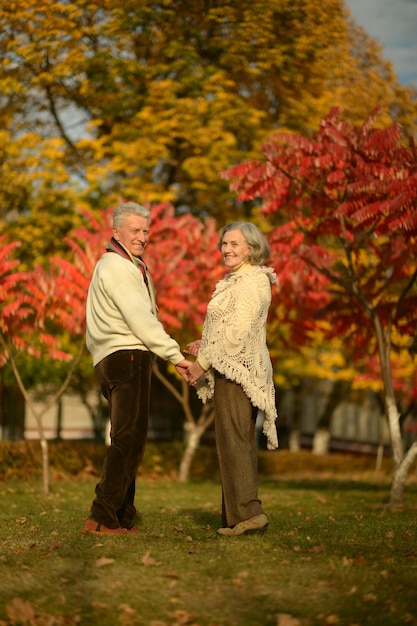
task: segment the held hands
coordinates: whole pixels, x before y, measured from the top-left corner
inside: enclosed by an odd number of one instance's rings
[[[204,374],[205,374],[205,371],[198,362],[199,361],[194,361],[188,369],[188,381],[191,386],[195,386],[199,378]]]
[[[194,364],[190,361],[185,359],[184,360],[177,364],[175,367],[178,373],[185,381],[189,383],[188,373],[189,367],[193,365]]]
[[[185,359],[175,366],[175,367],[180,376],[187,382],[194,387],[197,381],[205,372],[205,371],[196,360],[194,363]]]
[[[193,362],[188,369],[187,375],[188,379],[188,383],[194,388],[199,378],[201,378],[206,372],[197,361]],[[191,354],[191,356],[198,356],[198,352],[200,348],[201,339],[196,339],[196,341],[192,341],[191,343],[187,344],[187,348],[188,349],[184,350],[185,354]]]
[[[185,380],[192,386],[195,386],[198,380],[205,372],[205,371],[197,361],[193,362],[187,361],[189,360],[184,360],[176,366],[177,371],[182,377]],[[197,358],[201,342],[201,340],[196,340],[186,345],[188,346],[186,348],[184,351],[185,354],[189,354]]]

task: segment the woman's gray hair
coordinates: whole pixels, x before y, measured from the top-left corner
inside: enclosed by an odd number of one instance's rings
[[[251,265],[262,265],[267,262],[270,256],[270,249],[269,244],[266,238],[255,225],[249,222],[232,222],[221,229],[219,237],[218,249],[221,250],[223,238],[226,232],[237,230],[241,231],[250,249],[250,253],[248,259]]]
[[[132,215],[143,217],[149,221],[150,219],[150,213],[148,209],[141,205],[134,202],[130,201],[121,204],[117,206],[114,210],[113,215],[113,228],[119,228],[126,217]]]

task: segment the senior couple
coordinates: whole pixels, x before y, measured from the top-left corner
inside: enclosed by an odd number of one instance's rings
[[[185,358],[178,344],[165,330],[158,318],[153,281],[142,258],[149,237],[150,213],[146,208],[134,202],[126,202],[115,208],[113,216],[113,235],[103,255],[96,265],[89,288],[86,307],[87,327],[87,342],[102,393],[109,403],[111,429],[110,440],[90,511],[82,530],[84,534],[128,535],[137,531],[135,500],[136,474],[143,458],[147,436],[152,363],[155,356],[173,363],[179,375],[192,385],[203,402],[214,401],[216,441],[222,483],[222,526],[216,532],[228,537],[265,531],[269,524],[258,497],[257,456],[254,432],[258,410],[264,414],[264,431],[269,449],[277,449],[276,412],[272,368],[266,341],[266,320],[271,298],[271,285],[277,280],[273,270],[263,265],[269,257],[269,247],[265,238],[252,223],[234,222],[221,230],[218,244],[224,265],[230,271],[217,285],[208,306],[201,339],[189,344],[184,352],[196,358],[194,362]]]

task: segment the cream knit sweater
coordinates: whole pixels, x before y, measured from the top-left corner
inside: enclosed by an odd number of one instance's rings
[[[167,333],[153,311],[153,304],[143,279],[142,273],[134,263],[114,253],[105,253],[96,265],[89,288],[86,307],[87,331],[86,335],[87,347],[92,355],[94,365],[110,354],[119,350],[133,349],[146,350],[176,365],[184,359],[177,342]]]
[[[197,394],[204,403],[212,398],[214,393],[214,370],[240,384],[253,405],[259,408],[265,414],[263,430],[267,438],[267,449],[274,449],[278,447],[278,437],[275,423],[277,416],[272,366],[266,340],[266,323],[268,311],[271,301],[271,284],[276,283],[276,276],[272,268],[245,265],[218,282],[208,306],[197,360],[207,372],[197,383]]]

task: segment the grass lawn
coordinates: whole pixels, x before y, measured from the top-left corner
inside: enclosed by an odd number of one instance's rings
[[[417,625],[417,482],[413,479],[406,485],[404,509],[394,512],[387,510],[390,481],[385,477],[310,475],[260,478],[260,495],[270,523],[266,534],[232,538],[220,537],[215,533],[220,524],[221,487],[217,479],[194,481],[184,485],[170,478],[139,477],[137,487],[137,503],[141,516],[141,531],[130,536],[111,537],[83,536],[80,531],[92,500],[96,478],[62,479],[52,482],[50,495],[43,495],[40,482],[10,481],[0,482],[0,625],[49,626],[73,624],[107,626],[268,626],[360,625],[391,626],[402,624]]]

